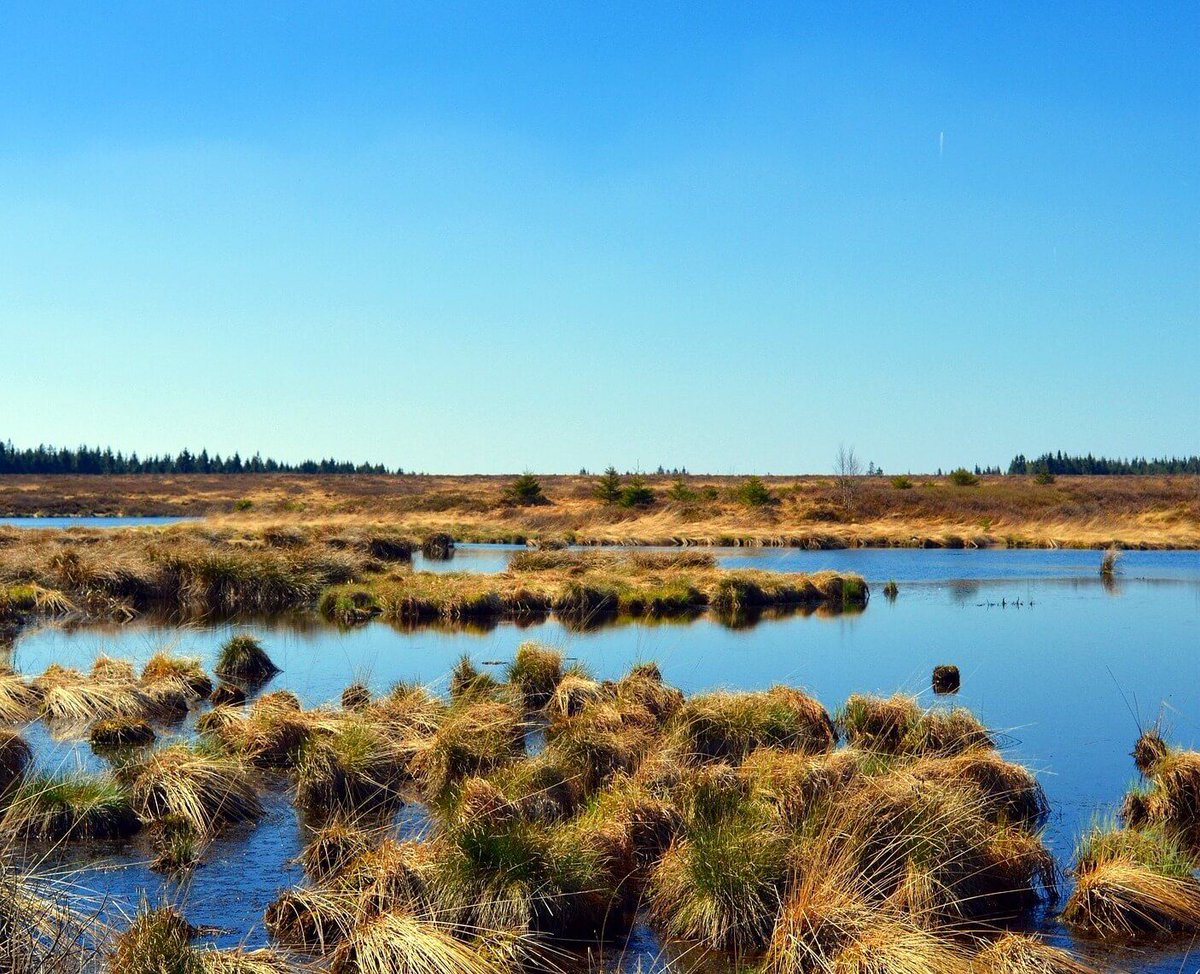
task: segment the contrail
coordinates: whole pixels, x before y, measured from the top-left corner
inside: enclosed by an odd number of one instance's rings
[[[939,132],[939,157],[942,157],[944,153],[944,131]]]

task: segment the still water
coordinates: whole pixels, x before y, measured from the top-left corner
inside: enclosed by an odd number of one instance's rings
[[[869,583],[916,581],[1095,578],[1103,555],[1098,550],[1049,549],[952,549],[866,548],[821,550],[769,547],[705,547],[698,550],[712,553],[723,567],[798,572],[813,572],[828,569],[861,574]],[[1128,579],[1200,579],[1200,551],[1122,551],[1118,563],[1121,575]],[[504,571],[515,552],[527,550],[521,545],[459,544],[451,560],[430,562],[418,553],[414,556],[414,568],[420,570],[494,573]],[[633,550],[679,552],[680,547],[666,548],[638,548]],[[603,548],[583,550],[631,550]]]
[[[0,517],[0,526],[42,529],[81,528],[106,528],[152,526],[161,526],[202,519],[191,517],[154,516],[133,517],[113,516],[90,516],[70,517],[48,516],[46,517]]]
[[[688,624],[625,623],[580,633],[552,619],[524,628],[505,623],[487,631],[428,629],[402,633],[378,622],[348,632],[322,626],[250,624],[283,672],[267,687],[292,689],[309,705],[335,700],[350,681],[362,678],[379,692],[402,678],[443,686],[457,658],[466,652],[478,662],[509,660],[520,642],[531,638],[557,646],[602,677],[618,677],[634,662],[657,659],[667,679],[689,693],[717,687],[755,689],[781,682],[805,686],[833,710],[852,692],[912,692],[933,705],[928,679],[934,664],[955,663],[962,670],[962,690],[956,698],[1002,735],[1008,757],[1036,769],[1052,803],[1047,841],[1065,869],[1076,837],[1093,819],[1110,814],[1137,773],[1128,754],[1140,728],[1161,717],[1171,739],[1183,746],[1200,747],[1200,556],[1193,552],[1128,553],[1118,582],[1106,588],[1095,576],[1095,552],[820,551],[742,550],[724,557],[775,567],[837,567],[900,581],[899,597],[890,602],[877,593],[861,615],[795,616],[735,631],[706,616]],[[186,899],[189,920],[228,930],[221,943],[262,943],[261,913],[280,887],[300,881],[292,859],[301,850],[297,822],[285,794],[278,790],[268,801],[268,815],[257,828],[231,833],[219,841],[184,892],[141,866],[146,853],[139,845],[112,849],[112,871],[86,873],[86,884],[132,907],[144,889]],[[12,659],[22,672],[37,673],[54,661],[85,667],[101,652],[143,660],[162,644],[202,657],[208,667],[233,626],[180,630],[135,624],[119,628],[43,629],[19,638]],[[55,767],[96,764],[86,744],[50,741],[39,724],[28,730],[43,763]],[[1148,950],[1120,959],[1123,970],[1193,972],[1198,963],[1182,949]],[[651,971],[658,946],[644,936],[629,953]],[[1043,928],[1057,939],[1065,936],[1048,915]],[[927,580],[905,580],[920,565]],[[421,817],[409,809],[409,826],[418,827]],[[962,579],[967,566],[981,577]]]

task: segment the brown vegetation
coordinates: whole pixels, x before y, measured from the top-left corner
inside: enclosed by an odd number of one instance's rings
[[[738,492],[746,477],[685,476],[682,490],[672,490],[676,478],[648,476],[644,480],[657,499],[646,507],[622,507],[597,498],[595,477],[547,476],[539,478],[550,504],[528,507],[507,504],[504,493],[511,476],[173,476],[73,477],[0,477],[0,515],[133,514],[230,517],[239,521],[384,521],[416,539],[444,533],[461,542],[561,538],[587,543],[749,543],[833,547],[849,545],[971,545],[1200,547],[1200,486],[1194,476],[1057,477],[1052,484],[1040,484],[1032,477],[981,477],[979,486],[961,490],[944,477],[911,476],[903,489],[884,477],[856,477],[850,503],[835,476],[761,477],[775,503],[749,506]]]
[[[412,546],[390,528],[365,524],[278,525],[229,523],[218,526],[185,524],[161,528],[101,529],[62,532],[18,531],[0,542],[0,616],[21,620],[50,616],[126,620],[148,610],[190,617],[315,610],[346,625],[376,616],[403,623],[440,619],[458,620],[554,611],[577,621],[619,611],[637,615],[691,614],[708,606],[733,615],[778,605],[840,608],[862,608],[869,592],[859,576],[821,572],[809,575],[718,568],[711,556],[698,552],[539,551],[519,554],[507,572],[494,575],[416,572],[405,562],[386,561],[371,552],[384,537],[400,551]],[[161,653],[148,663],[138,692],[162,695],[172,686],[187,696],[205,696],[212,685],[191,661]],[[247,636],[236,636],[224,648],[215,672],[242,684],[263,681],[277,670]],[[115,662],[107,660],[96,674],[126,684],[133,673],[114,670]]]

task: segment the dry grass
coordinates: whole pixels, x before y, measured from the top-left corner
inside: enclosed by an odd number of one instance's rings
[[[119,777],[128,786],[135,808],[145,820],[155,820],[171,815],[187,819],[201,836],[211,834],[224,823],[256,819],[262,812],[254,783],[245,765],[236,759],[207,752],[201,748],[172,745],[152,752],[120,768]]]
[[[615,611],[637,615],[672,616],[692,614],[707,606],[732,614],[774,606],[861,608],[869,595],[861,577],[824,572],[807,575],[717,568],[710,557],[682,552],[670,555],[621,552],[538,552],[499,575],[416,572],[370,554],[370,546],[347,548],[345,534],[355,528],[342,524],[299,525],[286,531],[272,524],[203,525],[59,532],[22,531],[0,547],[0,595],[35,583],[45,597],[31,598],[18,619],[66,615],[124,621],[151,610],[187,617],[233,617],[244,614],[315,610],[346,625],[377,616],[403,623],[484,618],[498,615],[555,612],[578,623]],[[268,660],[254,659],[264,670],[237,676],[244,661],[232,654],[218,663],[217,674],[233,679],[265,679]]]
[[[1200,850],[1200,752],[1188,751],[1168,746],[1154,729],[1142,734],[1133,751],[1134,758],[1147,783],[1145,787],[1132,789],[1125,797],[1121,815],[1130,827],[1157,826],[1177,834],[1183,841]]]
[[[751,509],[736,499],[742,477],[688,476],[683,479],[695,496],[687,501],[666,501],[673,478],[650,476],[645,481],[660,499],[647,508],[622,509],[595,499],[593,477],[541,476],[550,505],[530,509],[504,505],[502,494],[512,476],[240,476],[172,475],[112,477],[0,477],[0,514],[185,514],[218,517],[232,525],[326,522],[355,549],[372,536],[398,531],[414,539],[444,531],[459,541],[570,537],[585,542],[797,544],[801,546],[1018,544],[1025,545],[1200,547],[1200,494],[1195,477],[1058,477],[1053,485],[1039,485],[1030,477],[983,477],[978,488],[956,489],[943,477],[911,476],[912,489],[896,489],[887,478],[862,477],[848,511],[833,476],[762,477],[779,503]]]
[[[1170,836],[1158,830],[1112,830],[1097,826],[1084,838],[1077,852],[1075,872],[1076,885],[1062,913],[1063,922],[1102,938],[1121,941],[1146,936],[1200,933],[1200,883],[1194,874],[1197,864]]]
[[[42,774],[25,776],[9,790],[6,796],[7,804],[0,822],[0,830],[7,836],[38,841],[55,842],[123,838],[138,832],[140,824],[127,796],[117,782],[106,776],[73,773],[58,775]]]
[[[40,694],[27,683],[23,677],[13,671],[0,671],[0,724],[20,723],[28,720],[34,716],[40,703]]]
[[[976,968],[984,974],[1094,974],[1094,969],[1065,951],[1054,947],[1033,936],[1011,933],[1000,937],[983,949],[976,958]]]

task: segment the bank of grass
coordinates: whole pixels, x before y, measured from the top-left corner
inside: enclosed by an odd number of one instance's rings
[[[329,618],[351,623],[376,615],[402,622],[470,619],[552,611],[579,619],[610,612],[666,617],[688,614],[709,605],[730,614],[781,605],[857,608],[869,598],[865,584],[859,576],[820,572],[808,575],[721,569],[708,554],[689,552],[534,551],[518,555],[509,571],[496,575],[413,572],[406,561],[379,557],[383,537],[401,553],[410,545],[382,529],[328,524],[319,526],[198,526],[63,533],[27,532],[0,544],[0,594],[28,588],[31,577],[44,598],[23,600],[9,615],[19,621],[44,615],[127,620],[149,610],[202,618],[318,610]],[[149,662],[141,682],[144,693],[173,683],[190,695],[204,695],[210,687],[188,659],[161,654]],[[245,667],[245,637],[236,637],[218,663],[217,674],[236,681],[264,678],[267,661],[257,660],[254,673]],[[127,680],[132,674],[109,674],[115,680]]]
[[[635,552],[557,551],[518,556],[507,571],[492,575],[460,573],[391,573],[327,589],[320,598],[319,611],[328,618],[348,623],[376,616],[403,623],[553,612],[576,621],[614,613],[636,616],[667,617],[686,615],[709,607],[729,615],[775,606],[819,606],[837,610],[862,608],[870,595],[865,582],[858,575],[823,572],[808,574],[722,569],[708,556],[694,553],[653,555]]]

